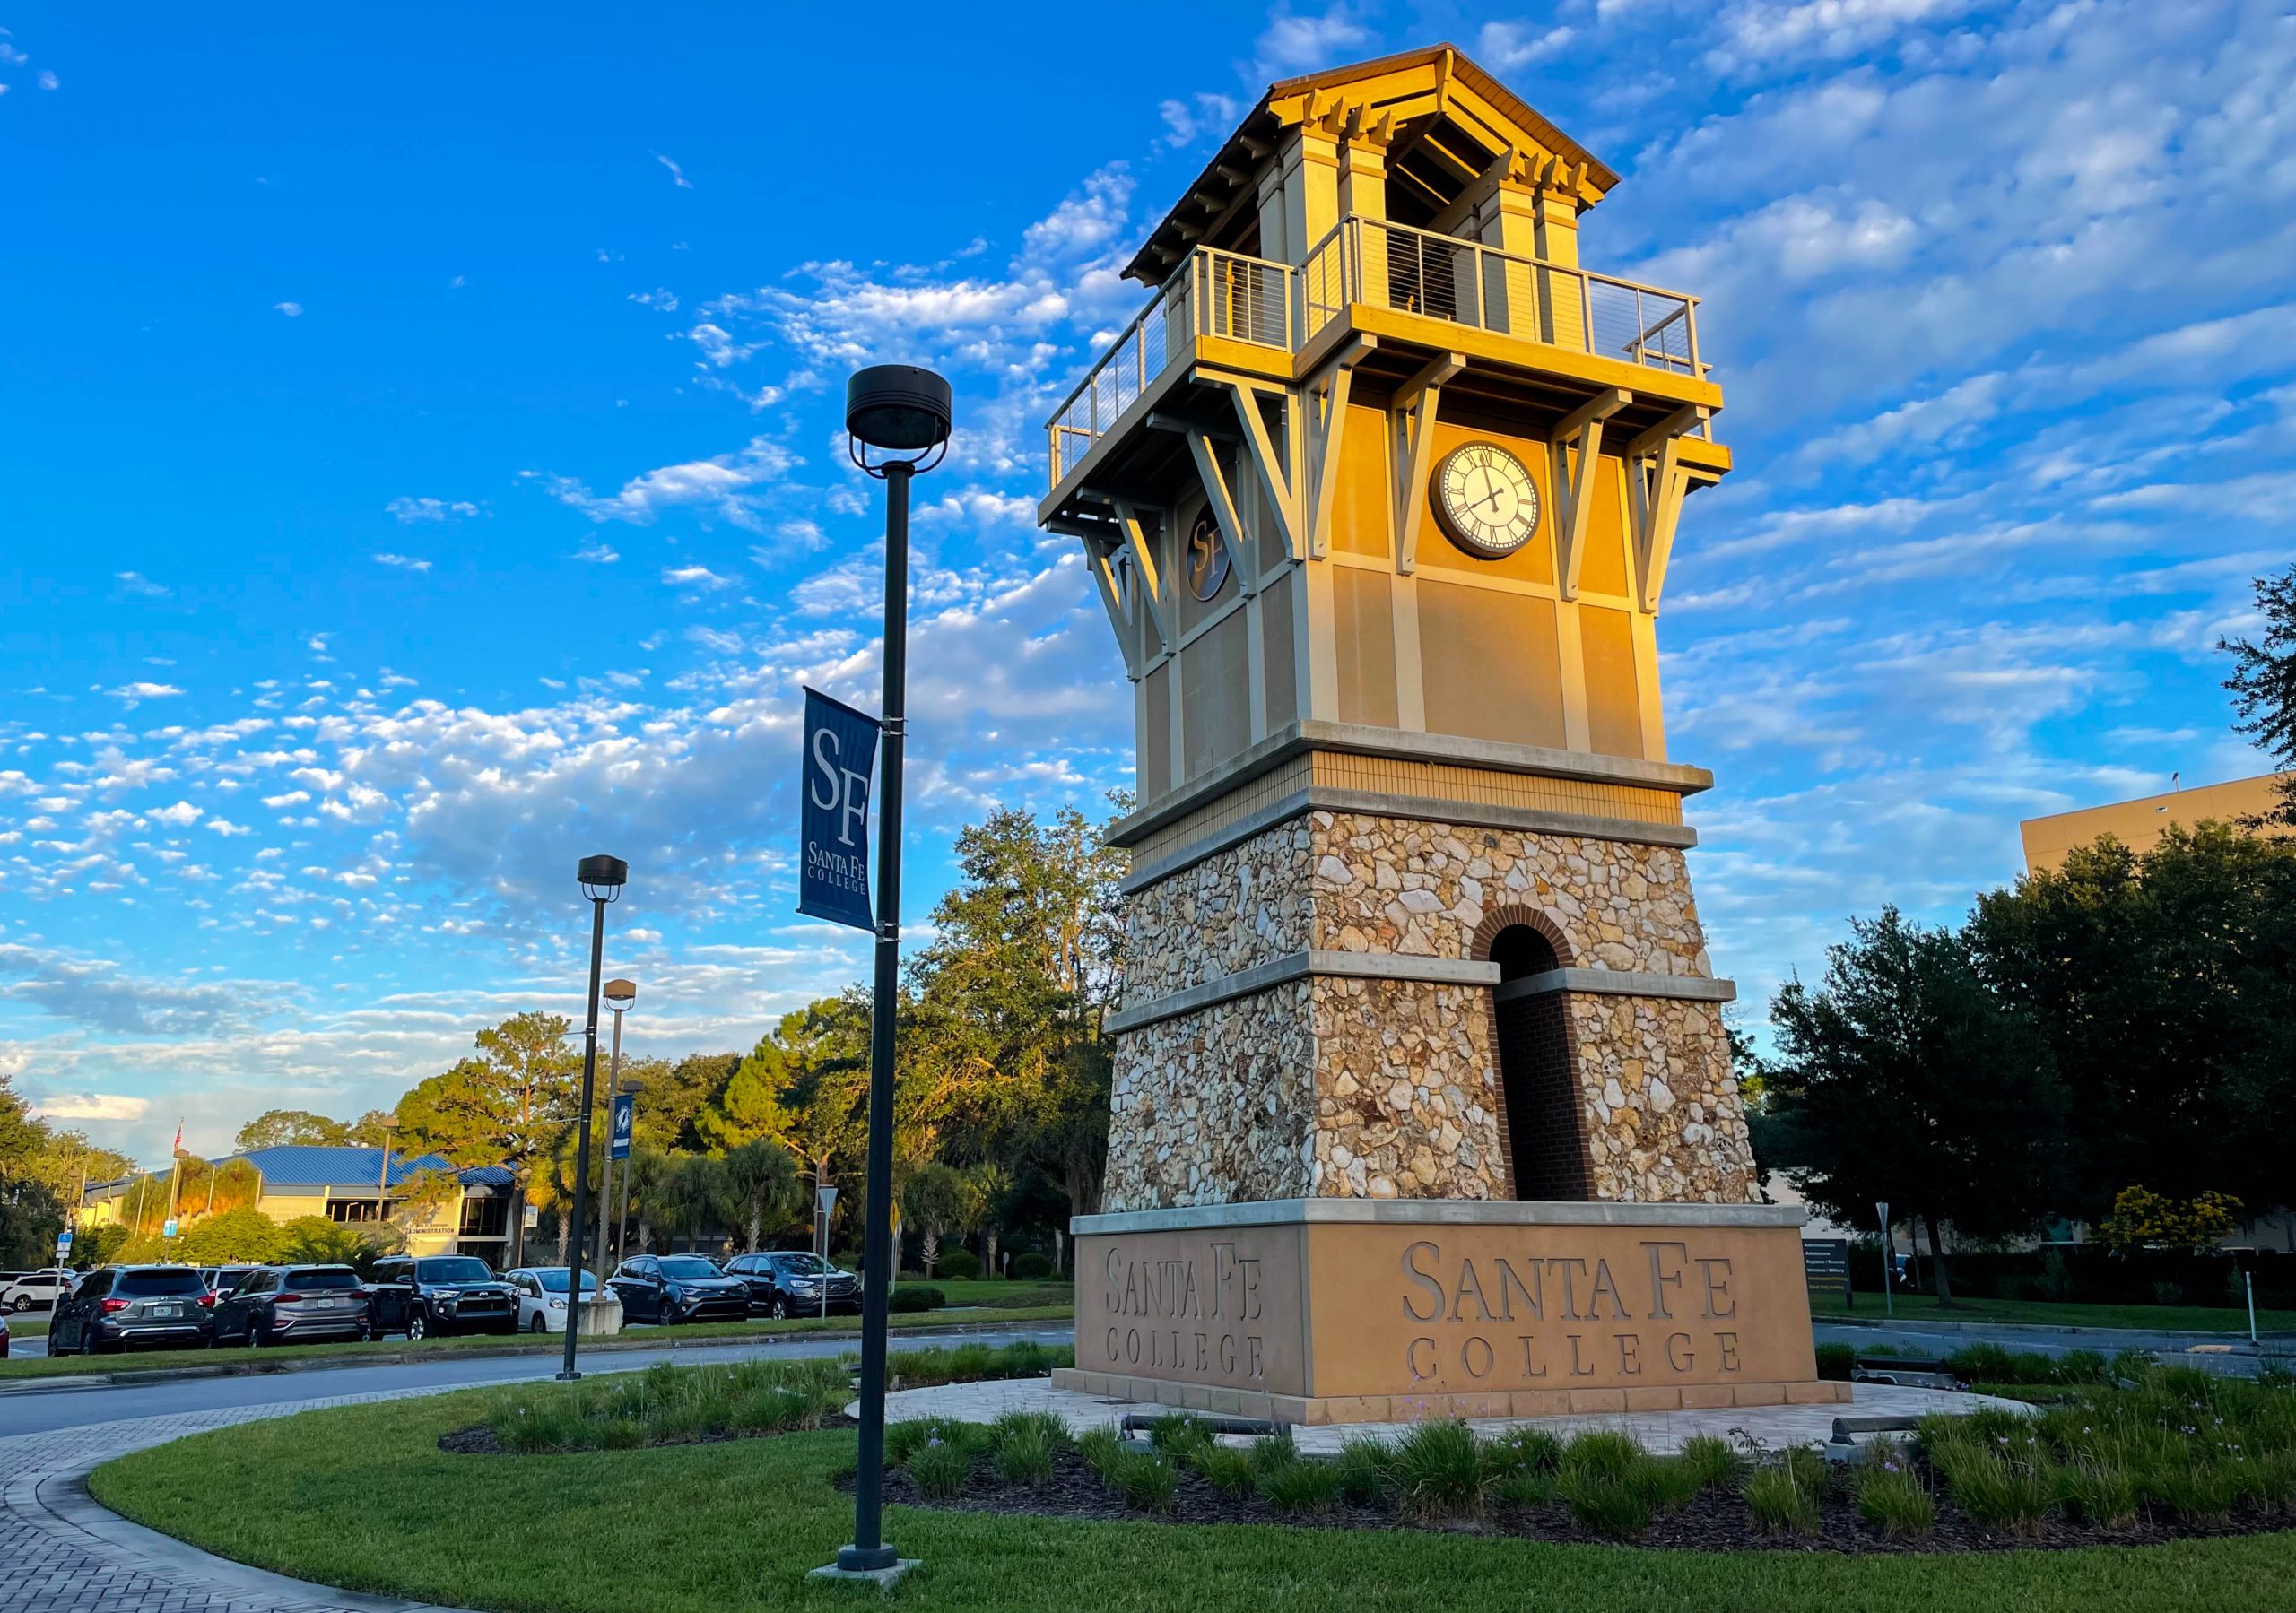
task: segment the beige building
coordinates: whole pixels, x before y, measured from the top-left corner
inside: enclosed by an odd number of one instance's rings
[[[2109,834],[2135,852],[2149,851],[2170,827],[2191,828],[2204,822],[2232,823],[2274,810],[2280,802],[2279,784],[2290,775],[2266,775],[2023,820],[2020,828],[2028,872],[2054,871],[2061,867],[2068,852]]]

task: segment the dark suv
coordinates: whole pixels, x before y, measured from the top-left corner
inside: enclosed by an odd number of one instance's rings
[[[50,1336],[50,1354],[59,1356],[74,1351],[85,1355],[148,1345],[178,1344],[201,1348],[212,1341],[213,1323],[204,1280],[196,1268],[176,1266],[107,1266],[90,1273],[57,1308]]]
[[[737,1255],[725,1262],[726,1274],[746,1283],[751,1314],[781,1318],[820,1314],[827,1312],[858,1314],[861,1308],[861,1285],[858,1277],[831,1266],[813,1253],[781,1251]]]
[[[610,1285],[623,1305],[625,1319],[667,1324],[716,1319],[738,1319],[749,1314],[749,1296],[743,1283],[726,1275],[702,1256],[667,1254],[660,1256],[639,1256],[624,1262],[610,1278]]]
[[[516,1332],[517,1326],[516,1292],[509,1283],[497,1278],[483,1259],[466,1254],[387,1258],[376,1263],[370,1311],[374,1335],[404,1331],[411,1340],[458,1331]]]
[[[369,1295],[356,1271],[345,1265],[295,1265],[257,1269],[246,1273],[232,1288],[219,1291],[213,1304],[213,1342],[218,1346],[240,1342],[257,1348],[286,1341],[362,1339],[370,1337]]]

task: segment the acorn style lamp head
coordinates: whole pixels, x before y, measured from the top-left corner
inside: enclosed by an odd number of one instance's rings
[[[622,859],[601,854],[584,857],[578,866],[578,880],[585,896],[595,902],[610,903],[616,900],[628,878],[628,865]]]

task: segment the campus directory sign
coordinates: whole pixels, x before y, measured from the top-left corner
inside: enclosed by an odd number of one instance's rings
[[[800,913],[874,932],[870,902],[867,841],[868,811],[880,725],[876,719],[808,688],[805,692],[802,787]]]

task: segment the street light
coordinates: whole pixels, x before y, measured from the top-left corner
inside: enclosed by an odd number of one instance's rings
[[[585,897],[593,902],[593,925],[586,1015],[586,1035],[570,1236],[568,1252],[567,1274],[570,1305],[579,1304],[579,1279],[584,1266],[583,1244],[587,1210],[587,1175],[589,1155],[605,907],[617,899],[628,878],[628,864],[619,858],[596,854],[580,860],[577,877]],[[580,1377],[576,1366],[578,1331],[574,1310],[570,1308],[560,1379],[570,1381]]]
[[[605,983],[603,993],[613,1020],[608,1093],[610,1101],[622,1092],[621,1072],[622,1018],[638,993],[635,982],[620,978]],[[620,1226],[617,1221],[611,1235],[606,1221],[613,1201],[614,1163],[611,1145],[601,1187],[601,1223],[597,1250],[597,1280],[603,1296],[611,1239],[619,1237]],[[578,1290],[569,1296],[570,1328],[580,1312],[581,1297]],[[623,1173],[626,1180],[629,1162],[623,1160]]]
[[[886,1325],[891,1248],[893,1087],[899,929],[909,482],[914,475],[935,467],[945,455],[952,422],[952,389],[944,377],[918,367],[885,364],[857,371],[848,384],[848,453],[857,467],[887,483],[882,719],[883,779],[879,793],[877,908],[864,1240],[864,1303],[855,1537],[831,1566],[815,1572],[825,1576],[883,1578],[901,1571],[900,1558],[882,1536]]]
[[[378,1169],[376,1220],[378,1228],[387,1218],[387,1185],[391,1148],[391,1132],[401,1123],[394,1117],[385,1117],[377,1123],[382,1132],[381,1158]]]

